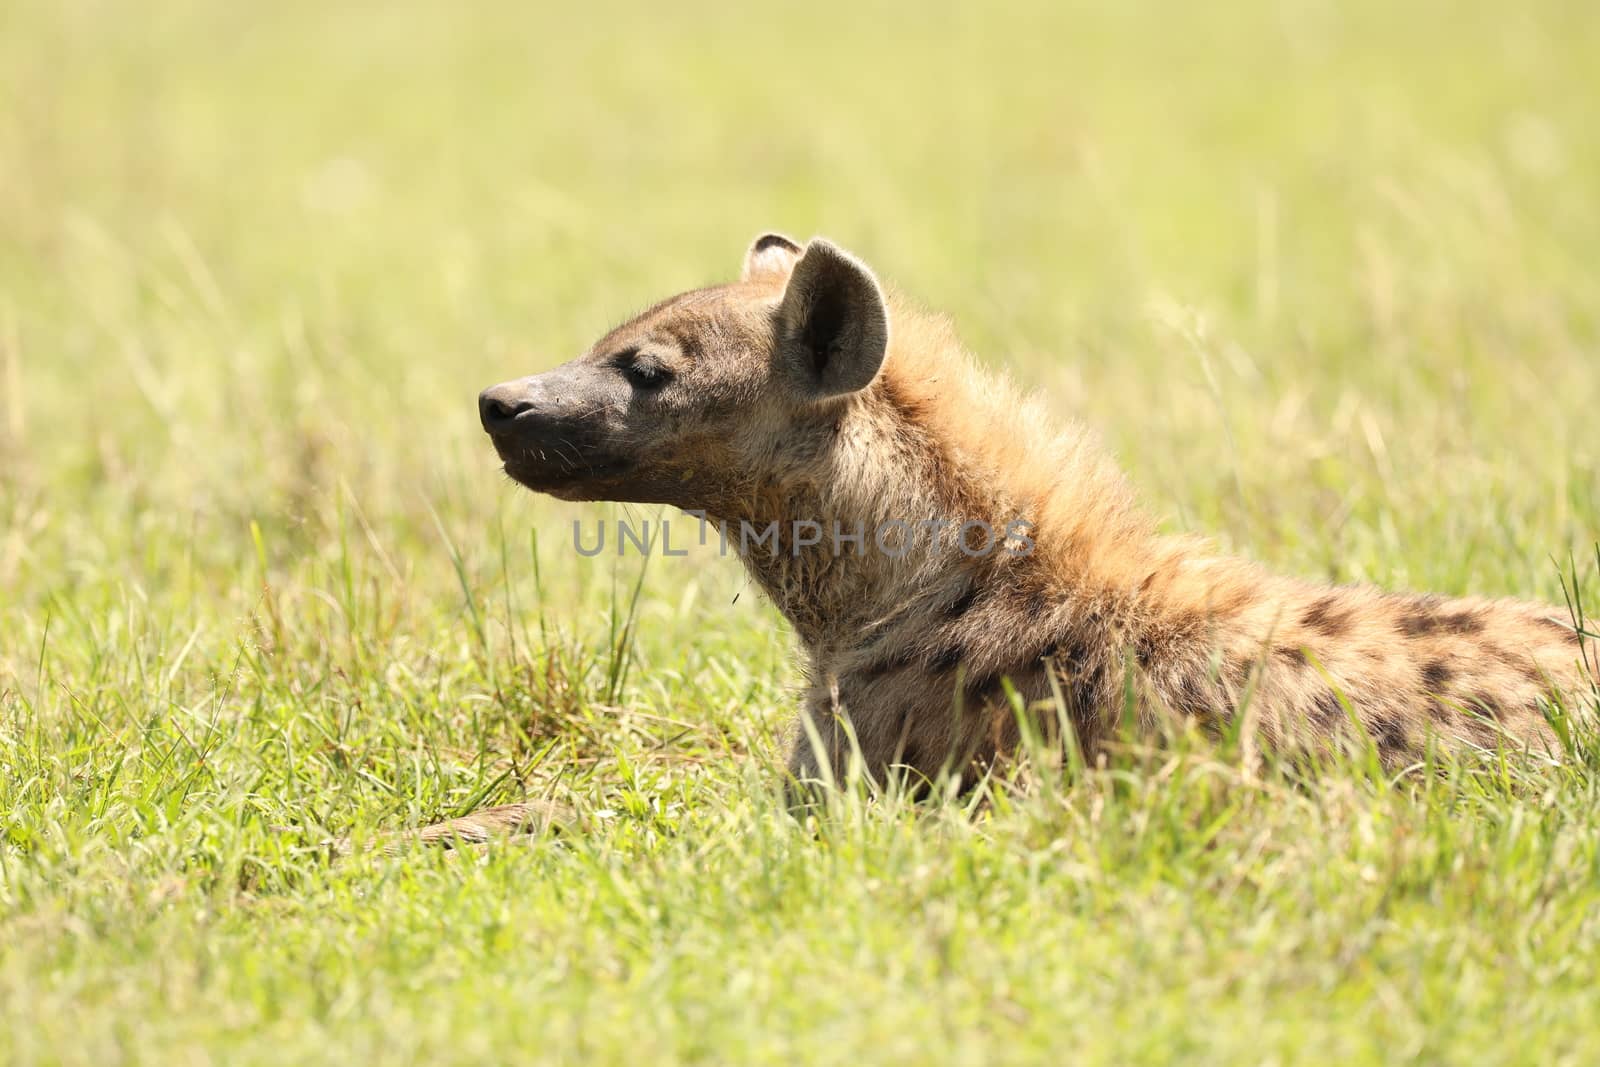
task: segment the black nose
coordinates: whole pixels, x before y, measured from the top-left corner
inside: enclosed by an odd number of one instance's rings
[[[507,430],[520,414],[533,408],[534,404],[523,382],[508,382],[484,390],[479,397],[480,420],[484,429],[491,434]]]

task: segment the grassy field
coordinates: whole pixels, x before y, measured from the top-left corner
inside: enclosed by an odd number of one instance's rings
[[[729,277],[757,231],[830,234],[919,300],[952,313],[970,346],[1106,436],[1168,528],[1213,532],[1226,547],[1307,576],[1561,601],[1563,571],[1600,605],[1594,543],[1600,536],[1600,9],[1588,2],[1406,3],[763,5],[121,4],[19,0],[0,13],[0,1062],[1082,1062],[1596,1062],[1600,1043],[1600,755],[1540,773],[1505,765],[1394,785],[1353,765],[1302,778],[1194,744],[1134,755],[1073,781],[1038,773],[981,812],[847,799],[809,828],[775,806],[777,740],[797,677],[786,627],[729,559],[577,558],[570,522],[624,514],[513,492],[476,425],[477,389],[567,359],[626,313],[672,291]],[[582,811],[581,830],[473,852],[327,859],[327,846],[534,794]]]

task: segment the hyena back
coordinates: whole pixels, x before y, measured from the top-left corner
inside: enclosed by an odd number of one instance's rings
[[[1172,715],[1218,729],[1246,708],[1252,738],[1284,750],[1369,739],[1391,770],[1423,758],[1430,741],[1444,749],[1553,748],[1546,702],[1586,692],[1585,636],[1557,609],[1509,600],[1449,599],[1326,586],[1271,575],[1245,561],[1213,555],[1203,541],[1160,535],[1136,505],[1121,473],[1080,427],[1051,425],[1040,404],[974,367],[944,321],[887,297],[864,264],[821,238],[803,246],[771,233],[751,245],[739,281],[667,299],[599,340],[585,355],[552,371],[492,387],[480,396],[480,418],[513,480],[563,499],[668,503],[733,529],[778,530],[777,537],[740,557],[793,627],[804,650],[809,684],[789,766],[801,781],[840,774],[853,747],[874,779],[897,767],[924,777],[985,767],[1021,742],[1006,682],[1048,736],[1063,706],[1077,744],[1091,756],[1116,732],[1126,712],[1149,719]],[[976,534],[997,531],[989,552],[973,551]],[[796,532],[799,521],[827,532],[817,542]]]

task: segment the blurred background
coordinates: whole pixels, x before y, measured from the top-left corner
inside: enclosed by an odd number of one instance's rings
[[[976,356],[1102,433],[1161,522],[1304,576],[1563,601],[1557,569],[1576,558],[1592,592],[1600,516],[1600,11],[1594,0],[1229,0],[1205,4],[1125,2],[711,4],[0,0],[0,1062],[218,1061],[1055,1062],[1070,1047],[1086,1062],[1561,1061],[1594,1036],[1594,764],[1525,780],[1505,771],[1392,790],[1358,772],[1265,785],[1243,758],[1125,765],[987,816],[853,807],[838,833],[817,834],[773,810],[774,761],[797,677],[785,628],[730,558],[577,558],[570,522],[660,517],[657,509],[561,505],[511,487],[477,425],[480,388],[561,363],[629,314],[679,289],[730,279],[759,231],[830,235],[913,299],[949,314]],[[592,820],[523,849],[326,863],[329,843],[550,795]]]

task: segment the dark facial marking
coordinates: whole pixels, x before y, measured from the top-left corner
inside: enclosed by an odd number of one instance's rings
[[[686,330],[674,325],[666,325],[664,330],[672,339],[683,356],[688,359],[692,359],[699,355],[702,331]]]

